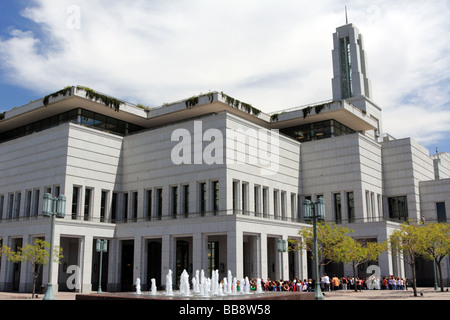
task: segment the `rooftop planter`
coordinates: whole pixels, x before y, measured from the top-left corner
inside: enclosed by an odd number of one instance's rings
[[[114,109],[114,111],[118,112],[121,104],[124,104],[124,102],[120,100],[111,97],[97,92],[87,87],[81,86],[77,86],[76,89],[85,91],[86,97],[97,102],[103,103],[104,105]],[[63,89],[55,92],[44,97],[43,102],[44,106],[48,106],[50,98],[56,98],[60,96],[60,95],[65,96],[68,94],[71,95],[73,94],[72,88],[76,87],[68,86]]]

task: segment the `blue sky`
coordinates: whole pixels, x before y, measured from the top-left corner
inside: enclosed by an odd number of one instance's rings
[[[344,6],[348,8],[349,21],[355,24],[363,35],[369,64],[369,77],[372,82],[374,101],[383,109],[383,131],[397,138],[411,137],[427,147],[433,155],[436,150],[450,152],[450,17],[450,1],[446,0],[379,0],[375,1],[349,0],[277,0],[216,0],[119,0],[3,0],[0,15],[0,113],[71,85],[84,85],[129,102],[155,106],[211,91],[223,91],[268,113],[331,99],[332,66],[331,62],[332,34],[337,27],[345,23]]]

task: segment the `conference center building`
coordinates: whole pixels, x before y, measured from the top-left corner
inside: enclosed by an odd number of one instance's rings
[[[0,242],[15,250],[33,242],[38,238],[51,242],[52,217],[43,215],[45,194],[65,200],[64,214],[54,218],[54,245],[63,248],[61,263],[53,263],[51,279],[54,290],[87,292],[98,289],[100,272],[103,291],[131,291],[138,277],[143,289],[149,291],[152,278],[160,288],[164,288],[168,272],[172,269],[174,285],[184,269],[191,274],[203,269],[208,276],[218,269],[220,278],[225,277],[229,269],[236,278],[305,279],[314,277],[309,252],[284,250],[283,244],[300,239],[299,231],[312,225],[304,219],[303,204],[305,200],[324,200],[326,220],[354,230],[351,236],[361,241],[383,241],[407,219],[447,223],[450,210],[450,153],[429,154],[429,150],[409,137],[397,139],[382,130],[382,109],[373,101],[362,37],[353,23],[336,28],[333,38],[332,98],[327,101],[268,114],[223,92],[211,92],[154,108],[131,104],[82,86],[71,86],[0,115]],[[3,255],[0,261],[0,291],[31,292],[34,272],[29,263],[12,263]],[[410,272],[399,255],[384,251],[376,261],[383,275],[410,277]],[[418,268],[418,283],[429,284],[433,277],[432,263],[421,262]],[[351,266],[333,265],[333,271],[343,276],[352,275]],[[38,280],[38,285],[46,285],[49,278],[47,264]],[[97,240],[107,240],[107,251],[102,253],[96,250]],[[443,266],[443,277],[449,279],[450,270],[447,257]],[[364,276],[367,268],[366,264],[357,271]]]

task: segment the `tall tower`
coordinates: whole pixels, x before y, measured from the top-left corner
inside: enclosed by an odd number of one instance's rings
[[[369,99],[372,99],[371,85],[367,71],[367,62],[363,44],[363,38],[358,29],[352,24],[347,23],[346,25],[337,28],[333,36],[334,47],[332,52],[333,64],[333,77],[332,82],[333,96],[333,100],[350,99],[354,97],[359,97],[363,96]]]

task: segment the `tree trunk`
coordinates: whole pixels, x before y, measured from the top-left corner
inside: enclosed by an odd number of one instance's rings
[[[444,292],[443,280],[442,275],[442,270],[441,266],[440,261],[436,261],[436,265],[438,270],[439,283],[441,290],[439,291]]]
[[[414,260],[411,265],[412,273],[412,284],[413,288],[414,296],[417,297],[417,293],[416,280],[415,263],[415,260]]]
[[[37,277],[38,276],[33,275],[33,282],[32,295],[32,299],[34,299],[35,295],[35,288]]]

